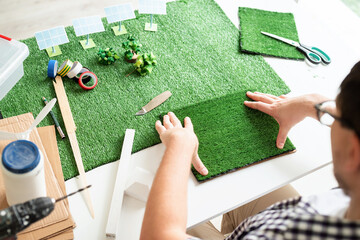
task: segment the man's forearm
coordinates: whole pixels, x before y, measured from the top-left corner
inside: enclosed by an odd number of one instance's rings
[[[141,235],[141,239],[169,239],[170,234],[172,239],[176,239],[176,236],[183,240],[186,236],[185,232],[186,228],[187,214],[187,189],[188,179],[190,171],[191,161],[194,151],[194,145],[180,139],[170,143],[165,152],[162,161],[155,177],[149,197],[143,222]]]

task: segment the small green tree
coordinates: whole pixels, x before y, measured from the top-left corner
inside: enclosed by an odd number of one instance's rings
[[[120,58],[117,54],[113,49],[114,48],[107,48],[103,50],[104,49],[99,48],[99,50],[97,54],[99,56],[98,61],[103,64],[105,65],[109,65],[115,63],[115,61],[119,59]]]
[[[122,45],[126,50],[124,54],[125,58],[126,61],[131,62],[136,62],[138,55],[141,51],[142,44],[139,43],[133,36],[129,36],[128,39],[128,41],[122,43]]]
[[[150,55],[149,53],[147,53],[139,55],[135,64],[134,63],[135,69],[135,70],[139,72],[141,76],[144,76],[151,73],[153,69],[153,67],[157,64],[156,57],[151,51]]]

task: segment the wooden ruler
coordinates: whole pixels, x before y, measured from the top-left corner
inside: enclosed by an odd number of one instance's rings
[[[111,205],[109,211],[108,219],[106,227],[106,239],[116,239],[116,233],[120,219],[124,192],[127,179],[129,171],[129,168],[133,143],[135,133],[135,129],[126,129],[125,135],[123,143],[122,150],[119,162],[116,178],[115,184],[112,197]]]
[[[78,143],[75,132],[76,130],[76,126],[74,121],[66,94],[61,76],[58,76],[55,78],[56,82],[53,81],[53,83],[57,97],[63,119],[64,123],[75,159],[79,174],[79,179],[81,187],[88,186],[85,173],[81,155]],[[87,188],[84,193],[86,203],[92,217],[94,219],[94,212],[92,202],[90,196],[89,190]]]

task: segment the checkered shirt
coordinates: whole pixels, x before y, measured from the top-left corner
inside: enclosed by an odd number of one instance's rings
[[[306,239],[321,240],[356,239],[360,239],[360,221],[352,221],[337,217],[320,215],[309,203],[301,199],[301,197],[298,197],[277,203],[256,215],[248,218],[241,223],[225,240],[242,239],[246,239],[250,240],[255,239]]]

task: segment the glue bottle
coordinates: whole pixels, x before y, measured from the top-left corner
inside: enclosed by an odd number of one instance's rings
[[[43,155],[36,145],[33,142],[25,140],[17,140],[7,145],[4,149],[1,157],[1,170],[4,181],[7,202],[10,205],[18,204],[38,197],[46,197],[46,188],[44,170],[44,160]]]

